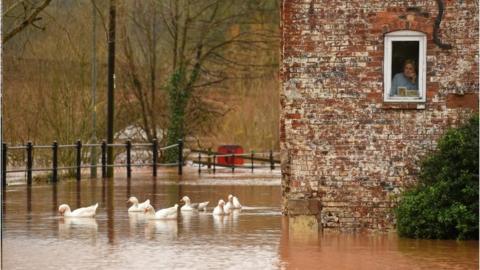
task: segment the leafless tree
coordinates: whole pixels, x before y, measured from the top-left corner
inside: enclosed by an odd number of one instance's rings
[[[160,88],[160,78],[161,71],[158,64],[158,59],[161,53],[158,44],[160,37],[159,33],[158,10],[158,5],[156,1],[139,1],[127,6],[128,11],[126,19],[121,25],[121,37],[120,41],[122,48],[120,56],[116,58],[119,60],[121,77],[123,76],[123,84],[130,91],[124,92],[124,102],[128,104],[132,113],[138,109],[140,111],[139,122],[146,134],[149,141],[158,137],[157,132],[162,121],[161,111],[157,99]]]
[[[39,1],[33,0],[17,0],[9,4],[3,13],[2,16],[5,28],[2,39],[3,45],[16,35],[25,29],[29,26],[32,26],[41,30],[45,30],[46,29],[38,24],[42,19],[40,15],[43,10],[53,1],[51,0],[43,0]],[[5,2],[4,5],[8,5]]]
[[[152,1],[136,2],[127,8],[131,10],[127,20],[123,25],[123,54],[121,58],[125,79],[125,84],[130,90],[125,99],[131,106],[136,105],[140,110],[140,122],[148,135],[148,139],[157,137],[157,130],[169,130],[171,141],[208,129],[206,124],[211,123],[211,119],[224,114],[230,109],[220,102],[211,99],[208,90],[228,88],[227,82],[234,79],[258,76],[258,71],[266,64],[247,60],[252,50],[269,50],[269,45],[276,41],[270,29],[263,29],[257,26],[263,23],[262,4],[269,1],[211,0],[180,0]]]

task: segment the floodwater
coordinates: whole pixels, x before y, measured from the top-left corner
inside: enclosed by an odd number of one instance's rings
[[[214,185],[207,185],[208,181],[178,183],[145,177],[132,179],[98,180],[66,181],[56,185],[40,184],[29,188],[25,186],[9,186],[4,194],[5,198],[2,234],[2,269],[238,269],[448,269],[478,269],[478,241],[457,242],[399,239],[395,234],[325,233],[320,235],[300,233],[288,229],[288,219],[280,214],[281,194],[278,180],[238,181],[226,182],[216,179]],[[156,209],[168,207],[179,201],[186,194],[194,202],[210,200],[209,211],[179,215],[178,221],[146,221],[142,214],[128,215],[126,199],[130,196],[136,196],[142,201],[149,198]],[[231,193],[239,197],[245,208],[228,217],[220,218],[210,215],[217,200]],[[73,209],[82,206],[87,206],[99,202],[96,219],[64,219],[58,216],[57,211],[59,204],[66,203]]]

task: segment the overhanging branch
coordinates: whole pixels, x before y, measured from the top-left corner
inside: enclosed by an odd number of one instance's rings
[[[2,43],[4,44],[8,41],[14,36],[23,30],[30,25],[32,25],[37,19],[38,14],[42,11],[49,5],[52,0],[45,0],[42,4],[34,9],[32,13],[28,16],[20,23],[10,31],[6,34],[4,36],[2,39]]]

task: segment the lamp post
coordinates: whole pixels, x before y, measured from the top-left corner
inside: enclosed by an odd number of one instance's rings
[[[107,144],[113,144],[114,114],[114,81],[115,77],[114,73],[115,69],[115,32],[116,4],[116,0],[110,0],[109,17],[108,42],[108,68],[107,77],[108,92],[107,97],[108,101],[107,112]],[[113,177],[113,147],[108,145],[107,150],[107,164],[109,165],[107,171],[107,177]]]
[[[94,3],[92,1],[92,106],[93,110],[92,119],[93,125],[91,143],[95,145],[97,141],[96,134],[96,84],[97,80],[96,75],[97,77],[96,70],[96,11]],[[97,161],[97,157],[96,146],[91,147],[91,178],[97,178],[97,167],[96,169]]]

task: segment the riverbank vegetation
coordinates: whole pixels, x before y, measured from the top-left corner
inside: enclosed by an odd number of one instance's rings
[[[406,192],[400,202],[397,209],[397,219],[398,233],[402,236],[414,238],[441,239],[479,239],[479,233],[479,145],[479,118],[477,114],[469,120],[466,124],[458,128],[448,130],[438,142],[437,150],[423,161],[419,178],[419,184],[411,190]]]

